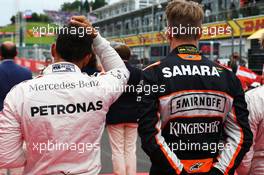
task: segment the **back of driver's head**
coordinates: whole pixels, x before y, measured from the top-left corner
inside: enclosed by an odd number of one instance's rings
[[[174,32],[172,33],[174,38],[179,39],[188,39],[195,40],[199,39],[199,37],[202,31],[202,23],[204,16],[204,12],[202,6],[196,2],[192,1],[180,0],[171,0],[173,1],[169,2],[166,8],[166,15],[168,22],[168,27],[173,29]],[[181,29],[183,32],[182,34],[180,31]]]
[[[91,36],[87,33],[85,28],[81,27],[77,27],[72,25],[67,25],[69,26],[65,26],[58,31],[58,34],[56,42],[56,50],[57,52],[63,60],[70,62],[77,62],[83,60],[87,55],[92,53],[92,44],[93,40]]]

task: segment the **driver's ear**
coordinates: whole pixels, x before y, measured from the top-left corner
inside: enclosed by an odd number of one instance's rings
[[[197,32],[197,38],[195,39],[200,40],[201,39],[203,32],[203,28],[201,26],[198,34]]]
[[[54,59],[54,62],[58,62],[61,61],[60,55],[58,53],[56,49],[56,45],[54,42],[51,47],[51,54]]]
[[[54,42],[51,47],[51,54],[54,59],[56,59],[57,55],[57,54],[56,51],[57,53],[56,48],[56,44]]]
[[[169,26],[168,26],[166,30],[166,37],[169,42],[172,40],[173,36],[173,28]]]

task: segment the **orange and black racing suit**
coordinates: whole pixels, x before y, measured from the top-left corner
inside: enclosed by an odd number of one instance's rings
[[[249,126],[247,105],[244,98],[244,94],[240,82],[232,72],[202,56],[196,47],[191,45],[183,45],[176,48],[164,59],[146,68],[141,82],[144,87],[150,87],[151,93],[142,93],[141,100],[141,116],[139,122],[139,132],[142,142],[142,147],[151,159],[152,165],[149,175],[203,174],[218,175],[232,175],[246,153],[249,149],[252,143],[252,133]]]

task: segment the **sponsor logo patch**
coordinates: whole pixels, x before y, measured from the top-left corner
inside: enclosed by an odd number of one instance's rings
[[[75,66],[71,64],[63,63],[59,64],[56,64],[52,65],[52,72],[76,72]]]
[[[217,68],[213,66],[214,67],[210,67],[206,65],[176,65],[171,68],[169,67],[164,67],[162,70],[163,75],[165,78],[169,78],[179,76],[215,76],[220,77],[220,76],[219,72]]]
[[[180,112],[195,110],[204,110],[215,111],[223,113],[225,108],[226,100],[227,100],[226,97],[214,94],[204,93],[188,93],[190,94],[186,94],[174,97],[171,101],[171,114],[174,114]]]
[[[195,164],[191,166],[189,170],[191,171],[195,171],[199,170],[204,163],[199,162],[195,163]]]

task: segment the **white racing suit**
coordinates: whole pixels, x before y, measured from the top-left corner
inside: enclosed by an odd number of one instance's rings
[[[93,45],[95,52],[100,58],[106,74],[95,77],[90,77],[82,73],[76,65],[66,62],[53,64],[46,68],[43,76],[29,81],[24,82],[14,87],[7,96],[4,103],[4,108],[0,115],[0,168],[9,168],[25,166],[24,174],[29,175],[58,174],[70,174],[95,175],[99,173],[101,168],[100,151],[100,142],[105,125],[105,117],[111,104],[120,96],[129,77],[129,73],[120,57],[105,39],[98,35],[94,40]],[[26,152],[21,148],[25,140],[26,146]]]
[[[249,114],[249,120],[252,132],[254,137],[253,144],[241,163],[237,170],[238,175],[264,175],[264,86],[251,90],[246,93],[246,100],[248,104]]]

